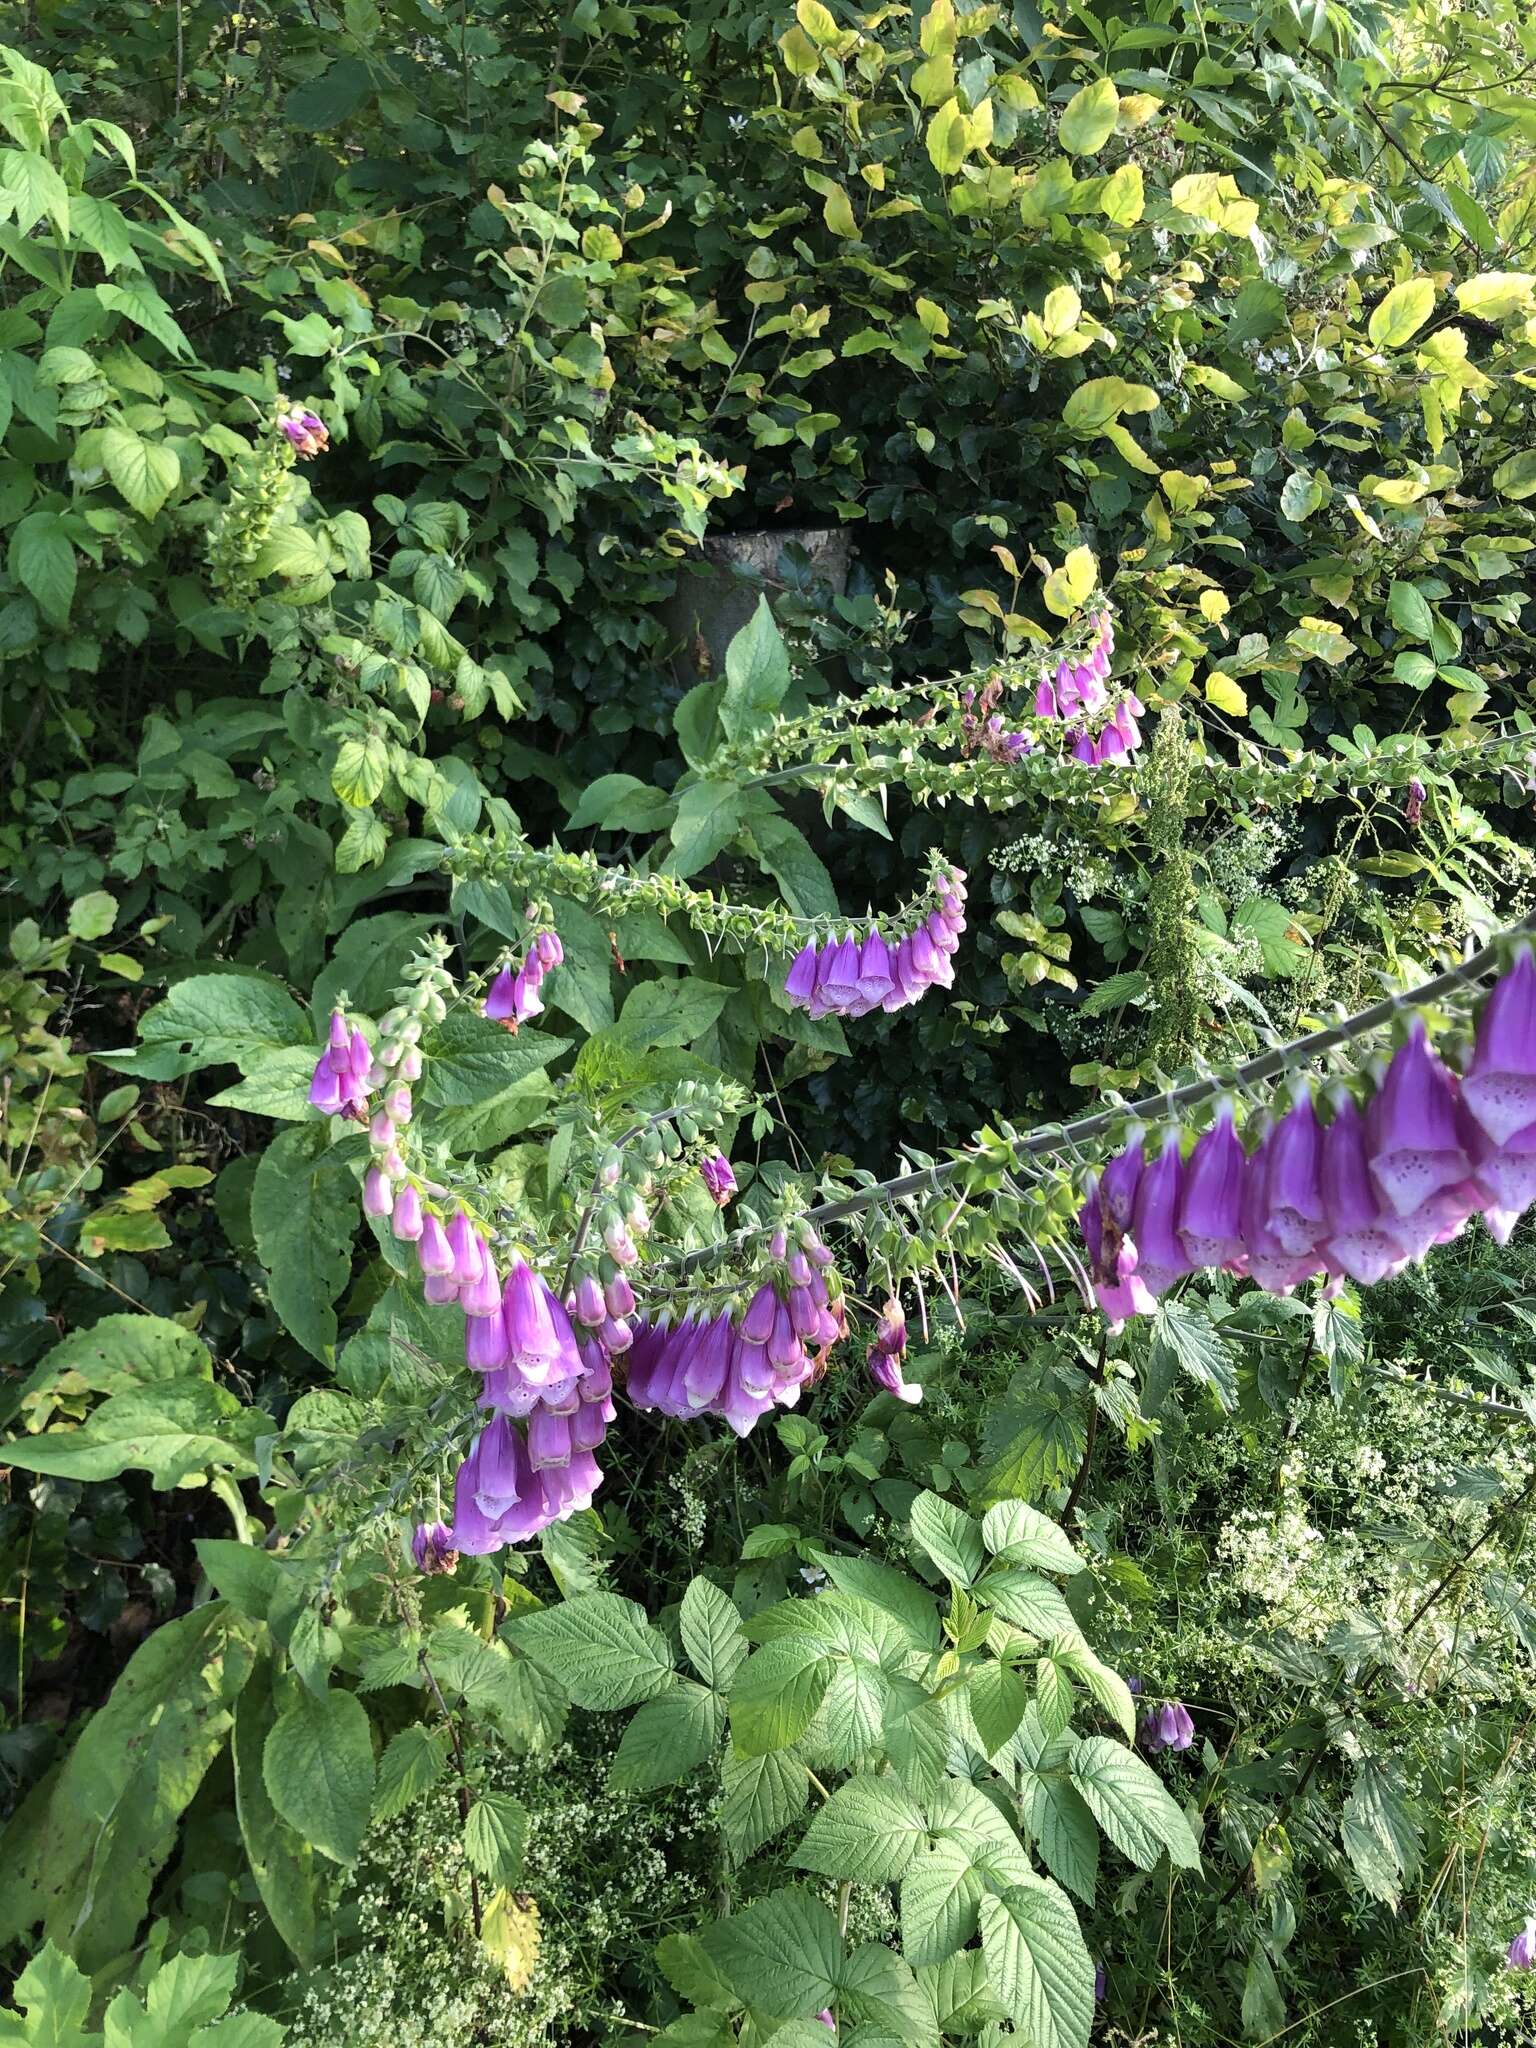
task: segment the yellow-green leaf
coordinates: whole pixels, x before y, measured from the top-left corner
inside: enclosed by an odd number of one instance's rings
[[[943,176],[954,176],[963,165],[970,146],[969,122],[956,97],[950,97],[929,122],[926,134],[927,153],[936,170]]]
[[[1045,299],[1041,316],[1047,334],[1053,338],[1067,334],[1076,327],[1081,317],[1082,305],[1078,294],[1071,286],[1060,286],[1048,293]]]
[[[1127,163],[1116,169],[1105,181],[1100,194],[1100,208],[1104,215],[1118,225],[1130,226],[1141,220],[1144,210],[1144,187],[1141,169],[1136,163]]]
[[[835,19],[821,0],[796,0],[796,17],[800,26],[816,45],[827,47],[837,43],[841,34]]]
[[[1536,493],[1536,449],[1526,449],[1508,458],[1494,472],[1492,480],[1494,488],[1502,495],[1519,500]]]
[[[1061,147],[1072,155],[1090,155],[1098,151],[1113,133],[1119,109],[1119,97],[1112,80],[1103,77],[1080,89],[1069,101],[1061,117],[1058,134]]]
[[[779,38],[778,47],[786,67],[797,77],[808,77],[819,69],[820,57],[817,47],[802,27],[797,24],[790,28]]]
[[[1435,285],[1427,278],[1413,278],[1393,287],[1372,312],[1368,325],[1369,340],[1378,347],[1397,348],[1404,346],[1429,318],[1435,303]]]
[[[823,219],[829,230],[842,239],[855,239],[859,233],[850,198],[845,188],[839,184],[833,184],[825,195],[823,206]]]
[[[1157,393],[1149,387],[1130,383],[1116,375],[1086,381],[1070,394],[1063,408],[1063,423],[1074,432],[1088,434],[1099,432],[1125,413],[1136,413],[1154,410],[1159,402]]]
[[[1223,712],[1236,717],[1247,716],[1248,702],[1245,692],[1233,678],[1219,671],[1214,671],[1207,677],[1204,692],[1207,701]]]
[[[332,774],[332,787],[338,797],[346,804],[357,807],[368,806],[381,794],[387,778],[389,758],[386,742],[378,735],[370,734],[363,737],[349,737],[341,742]]]
[[[1468,315],[1491,321],[1499,321],[1513,313],[1531,310],[1536,291],[1536,275],[1514,272],[1490,272],[1461,282],[1455,287],[1458,307]]]

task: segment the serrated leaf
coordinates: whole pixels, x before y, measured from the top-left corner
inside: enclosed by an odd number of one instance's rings
[[[335,1689],[319,1694],[306,1690],[278,1718],[265,1742],[262,1776],[273,1805],[290,1826],[325,1855],[344,1865],[354,1862],[368,1824],[374,1789],[375,1771],[367,1713],[353,1694]]]
[[[529,1828],[528,1813],[519,1800],[505,1793],[482,1792],[472,1805],[465,1824],[464,1843],[466,1857],[475,1870],[493,1884],[509,1889],[521,1878]]]
[[[789,2017],[814,2015],[831,2002],[842,1960],[842,1944],[833,1914],[804,1888],[792,1887],[767,1896],[704,1931],[703,1946],[744,2002],[765,2014]]]
[[[728,1690],[748,1650],[737,1609],[727,1594],[702,1576],[691,1581],[680,1604],[679,1629],[685,1654],[705,1685],[723,1693]]]
[[[720,1812],[720,1828],[735,1863],[742,1863],[801,1814],[810,1795],[807,1768],[795,1755],[780,1751],[749,1757],[727,1756],[722,1765],[723,1797]]]
[[[1058,1589],[1036,1573],[1011,1568],[1000,1572],[989,1572],[975,1589],[977,1597],[992,1606],[1000,1616],[1044,1641],[1056,1636],[1078,1637],[1077,1624]]]
[[[607,1592],[586,1594],[514,1620],[510,1630],[517,1645],[565,1689],[575,1706],[606,1711],[637,1705],[676,1683],[669,1647],[638,1605]]]
[[[724,1703],[712,1691],[684,1680],[641,1707],[627,1725],[610,1769],[609,1784],[613,1790],[647,1791],[682,1782],[714,1752],[725,1723]]]
[[[800,1867],[871,1885],[899,1880],[926,1837],[927,1824],[920,1809],[895,1776],[866,1774],[856,1777],[838,1789],[815,1816],[794,1858]]]
[[[394,1735],[379,1760],[374,1816],[381,1821],[396,1817],[439,1782],[447,1766],[448,1746],[446,1731],[412,1723]]]
[[[146,518],[153,519],[181,481],[181,470],[175,451],[163,442],[152,442],[124,427],[111,426],[101,429],[97,445],[101,460],[117,490],[132,508]]]
[[[940,1962],[964,1946],[976,1933],[978,1909],[985,1887],[964,1849],[952,1841],[940,1841],[924,1848],[911,1863],[902,1881],[900,1903],[903,1954],[914,1968]]]
[[[1165,1849],[1177,1868],[1197,1868],[1200,1861],[1200,1850],[1187,1820],[1150,1767],[1130,1749],[1106,1736],[1090,1736],[1075,1743],[1068,1758],[1069,1775],[1102,1829],[1133,1862],[1148,1869]]]
[[[1045,1515],[1021,1501],[998,1502],[987,1510],[982,1521],[982,1540],[988,1550],[1004,1564],[1026,1566],[1068,1577],[1084,1570],[1084,1562],[1065,1533]]]
[[[769,1642],[747,1659],[731,1692],[729,1705],[733,1746],[738,1756],[753,1756],[789,1746],[803,1734],[821,1704],[837,1666],[837,1658],[820,1641],[789,1638]]]
[[[998,1897],[986,1896],[980,1906],[982,1945],[991,1984],[1031,2048],[1087,2048],[1094,2013],[1094,1969],[1069,1900],[1055,1883],[1033,1878]]]
[[[942,1573],[963,1588],[969,1587],[984,1565],[985,1557],[980,1527],[969,1514],[937,1495],[926,1491],[915,1497],[910,1512],[910,1524],[913,1537]]]

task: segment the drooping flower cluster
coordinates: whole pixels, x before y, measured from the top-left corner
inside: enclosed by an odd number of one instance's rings
[[[486,1018],[505,1024],[511,1032],[544,1010],[540,989],[545,974],[562,963],[564,956],[562,943],[554,930],[545,928],[535,934],[522,961],[515,970],[510,964],[503,967],[493,980],[483,1005]]]
[[[678,1323],[639,1321],[627,1362],[625,1393],[632,1406],[685,1421],[710,1414],[722,1416],[738,1436],[745,1436],[773,1406],[794,1407],[804,1385],[824,1367],[827,1354],[845,1331],[841,1284],[832,1266],[832,1255],[809,1224],[800,1224],[792,1250],[785,1230],[776,1231],[769,1248],[777,1270],[756,1288],[739,1320],[726,1309],[708,1319],[685,1315]]]
[[[280,409],[276,421],[278,430],[294,448],[300,460],[307,460],[325,451],[329,444],[328,430],[318,416],[305,408],[294,404]]]
[[[792,1007],[805,1008],[813,1019],[829,1016],[859,1018],[875,1010],[896,1011],[917,1000],[933,985],[949,988],[953,983],[952,957],[966,926],[964,910],[967,895],[963,870],[953,867],[937,872],[933,885],[940,902],[917,929],[892,946],[873,925],[861,939],[853,929],[819,947],[808,943],[793,961],[784,988]]]
[[[916,1405],[922,1400],[922,1386],[904,1381],[902,1368],[907,1342],[907,1328],[901,1304],[894,1297],[886,1300],[874,1340],[867,1354],[867,1368],[871,1379],[880,1390],[909,1405]]]
[[[1341,1083],[1325,1091],[1322,1107],[1304,1090],[1279,1115],[1256,1118],[1245,1146],[1226,1102],[1186,1158],[1176,1130],[1151,1145],[1141,1130],[1092,1183],[1079,1216],[1095,1299],[1112,1324],[1148,1312],[1176,1280],[1198,1269],[1221,1268],[1283,1295],[1313,1276],[1374,1286],[1458,1234],[1476,1214],[1501,1244],[1536,1197],[1536,962],[1527,943],[1482,1006],[1473,1049],[1460,1077],[1435,1053],[1418,1018],[1364,1105]]]
[[[327,1045],[316,1064],[308,1093],[308,1103],[329,1115],[338,1115],[360,1122],[366,1122],[374,1065],[372,1047],[362,1028],[349,1028],[344,1011],[338,1007],[332,1014]]]
[[[1087,765],[1101,765],[1125,758],[1142,744],[1138,719],[1145,715],[1144,705],[1132,690],[1125,690],[1108,719],[1094,731],[1087,722],[1103,711],[1108,701],[1106,686],[1114,645],[1113,623],[1106,612],[1092,618],[1094,638],[1081,661],[1059,660],[1053,672],[1040,677],[1033,706],[1036,717],[1060,719],[1069,724],[1072,758]]]
[[[1175,1700],[1148,1709],[1138,1726],[1138,1743],[1147,1755],[1156,1755],[1166,1748],[1180,1753],[1190,1748],[1194,1739],[1194,1725],[1188,1710],[1181,1702]]]

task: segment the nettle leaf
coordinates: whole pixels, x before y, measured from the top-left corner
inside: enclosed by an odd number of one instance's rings
[[[641,1706],[625,1729],[608,1778],[613,1790],[646,1791],[683,1781],[715,1751],[725,1724],[725,1704],[713,1691],[682,1679],[674,1687]]]
[[[380,1757],[373,1811],[376,1818],[383,1821],[397,1816],[432,1788],[442,1778],[447,1766],[449,1745],[446,1729],[410,1724],[394,1736]]]
[[[336,1342],[338,1327],[333,1305],[350,1277],[357,1187],[351,1170],[331,1146],[326,1123],[307,1123],[282,1130],[261,1156],[253,1179],[250,1216],[258,1256],[267,1273],[271,1303],[289,1333],[318,1359],[327,1359]]]
[[[806,1765],[791,1753],[777,1751],[749,1757],[727,1755],[722,1765],[723,1798],[720,1810],[720,1828],[734,1862],[742,1863],[801,1814],[809,1798],[809,1778]]]
[[[900,1879],[926,1838],[927,1823],[919,1807],[894,1776],[863,1774],[839,1788],[815,1816],[795,1856],[799,1866],[827,1875],[877,1885]]]
[[[616,1595],[596,1591],[516,1619],[512,1625],[513,1639],[534,1662],[560,1683],[576,1706],[606,1711],[638,1705],[677,1683],[666,1639],[649,1623],[641,1607]]]
[[[985,1557],[981,1528],[969,1514],[937,1495],[926,1491],[915,1497],[909,1514],[912,1536],[942,1573],[961,1588],[968,1588],[984,1567]]]
[[[1149,1869],[1165,1849],[1176,1868],[1198,1868],[1200,1861],[1199,1847],[1189,1823],[1151,1768],[1129,1748],[1107,1736],[1091,1736],[1074,1743],[1068,1759],[1069,1775],[1102,1829],[1132,1861]]]
[[[1422,1828],[1389,1764],[1368,1757],[1358,1770],[1339,1829],[1343,1846],[1360,1881],[1370,1895],[1395,1910],[1405,1884],[1411,1882],[1418,1869],[1422,1851]]]
[[[1177,1368],[1215,1392],[1222,1406],[1229,1410],[1236,1406],[1238,1394],[1235,1359],[1232,1351],[1211,1322],[1204,1305],[1196,1300],[1162,1299],[1152,1322],[1149,1345],[1149,1368],[1154,1377],[1159,1370]]]
[[[472,1805],[465,1824],[464,1843],[466,1857],[476,1872],[498,1886],[511,1887],[521,1878],[530,1822],[526,1808],[514,1796],[493,1792],[482,1792]]]
[[[1054,1882],[1033,1878],[998,1897],[986,1896],[980,1906],[982,1946],[990,1982],[1031,2048],[1087,2048],[1094,2012],[1094,1969],[1069,1900]]]
[[[770,1895],[708,1928],[702,1938],[705,1949],[743,2002],[765,2014],[788,2017],[811,2016],[831,2004],[844,1955],[834,1915],[808,1891],[793,1886]]]
[[[705,1685],[723,1693],[728,1690],[749,1650],[742,1631],[740,1617],[729,1596],[702,1576],[691,1581],[680,1604],[679,1629],[684,1652]]]
[[[264,1746],[263,1778],[274,1808],[306,1841],[339,1864],[354,1862],[369,1821],[376,1780],[368,1714],[354,1695],[337,1689],[317,1694],[306,1689],[276,1720]]]

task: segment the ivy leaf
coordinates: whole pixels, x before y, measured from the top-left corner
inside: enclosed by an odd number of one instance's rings
[[[1031,2048],[1087,2048],[1094,2012],[1094,1969],[1069,1900],[1053,1881],[1033,1879],[1010,1889],[1001,1897],[985,1896],[980,1903],[982,1946],[991,1984]]]
[[[375,1783],[375,1772],[368,1715],[354,1694],[337,1689],[316,1694],[308,1689],[278,1718],[266,1740],[263,1759],[264,1782],[275,1810],[305,1839],[331,1859],[344,1865],[354,1862],[368,1824]]]
[[[1184,1815],[1150,1767],[1130,1749],[1106,1736],[1092,1736],[1077,1741],[1068,1759],[1070,1777],[1103,1830],[1131,1860],[1148,1869],[1165,1849],[1177,1868],[1197,1868],[1200,1861],[1199,1847]]]

